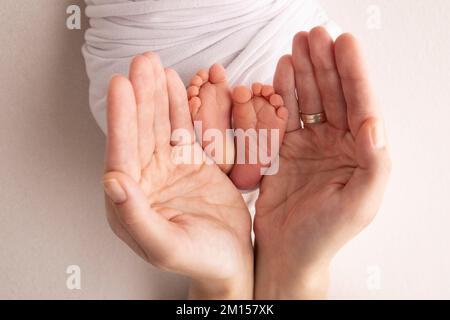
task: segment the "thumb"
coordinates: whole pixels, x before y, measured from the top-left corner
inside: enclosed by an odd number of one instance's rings
[[[388,146],[384,124],[382,120],[377,118],[373,118],[366,121],[361,127],[356,137],[356,157],[359,167],[371,172],[376,172],[381,171],[385,173],[389,173],[391,164],[388,150]]]
[[[356,151],[356,158],[358,167],[344,189],[344,195],[350,204],[356,206],[352,211],[361,216],[367,223],[372,220],[379,208],[382,200],[391,169],[391,164],[384,125],[382,120],[377,118],[373,118],[366,121],[361,127],[356,137],[355,145]]]
[[[124,173],[118,172],[109,172],[104,175],[103,180],[104,191],[113,204],[118,220],[145,252],[149,261],[157,265],[161,265],[171,251],[167,246],[169,243],[171,227],[170,223],[151,208],[148,200],[140,185],[133,179]]]

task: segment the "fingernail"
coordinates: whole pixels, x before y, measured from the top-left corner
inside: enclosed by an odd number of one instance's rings
[[[125,191],[117,180],[113,179],[109,180],[107,180],[103,181],[104,190],[107,195],[114,203],[119,204],[125,202],[127,199],[127,195]]]
[[[373,126],[372,131],[372,143],[374,148],[377,149],[382,149],[386,147],[385,130],[383,124],[380,122],[378,122]]]

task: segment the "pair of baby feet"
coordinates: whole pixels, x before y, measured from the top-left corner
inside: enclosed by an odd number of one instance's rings
[[[231,90],[227,80],[225,69],[220,64],[215,64],[207,71],[201,70],[193,77],[187,90],[190,112],[195,125],[197,138],[208,156],[214,160],[225,174],[229,175],[236,187],[242,190],[249,190],[255,188],[261,180],[264,173],[274,162],[277,156],[285,134],[288,118],[288,111],[284,106],[283,98],[276,93],[272,85],[253,84],[251,89],[244,86],[239,86]],[[219,145],[216,140],[218,135],[207,134],[212,131],[220,134],[223,139]]]

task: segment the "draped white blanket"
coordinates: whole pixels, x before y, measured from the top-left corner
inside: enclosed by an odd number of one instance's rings
[[[255,81],[271,83],[277,61],[284,54],[290,52],[292,37],[299,31],[308,30],[317,25],[325,25],[334,36],[338,33],[338,28],[330,22],[322,9],[315,0],[118,0],[86,0],[88,6],[86,11],[91,26],[85,34],[86,42],[83,48],[87,71],[90,81],[90,106],[95,119],[105,133],[106,121],[105,112],[107,87],[111,76],[116,73],[127,75],[130,61],[133,56],[149,51],[159,54],[165,66],[174,68],[186,84],[198,68],[207,68],[215,63],[222,63],[226,68],[231,84],[248,84]]]

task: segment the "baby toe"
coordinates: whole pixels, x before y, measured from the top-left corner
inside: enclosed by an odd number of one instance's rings
[[[191,80],[190,84],[191,86],[195,86],[199,87],[203,85],[203,80],[199,75],[195,75]]]
[[[217,84],[226,81],[226,71],[222,65],[218,64],[214,64],[210,69],[209,72],[209,81],[214,84]]]
[[[202,80],[203,83],[205,83],[209,80],[209,76],[208,72],[202,69],[198,71],[197,74]]]
[[[244,104],[248,102],[252,99],[253,96],[252,93],[247,87],[243,86],[237,86],[233,91],[232,97],[235,102],[239,104]]]
[[[263,85],[260,83],[254,83],[252,86],[252,90],[254,95],[257,96],[261,96],[262,92]]]
[[[198,86],[190,86],[187,90],[188,98],[190,99],[199,95],[199,91],[200,91]]]
[[[270,85],[264,85],[261,92],[263,97],[268,98],[274,94],[275,92],[274,87]]]
[[[284,103],[283,99],[280,95],[276,94],[274,94],[270,97],[269,101],[271,105],[278,109],[280,107],[284,105]]]
[[[289,117],[289,112],[287,108],[283,106],[277,109],[276,113],[278,117],[279,118],[285,122],[287,122],[287,121]]]
[[[194,97],[189,100],[189,107],[192,118],[195,118],[196,114],[197,116],[198,111],[200,108],[202,103],[200,98],[198,97]]]

